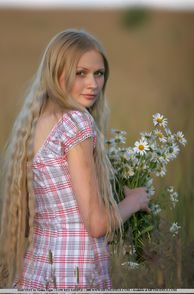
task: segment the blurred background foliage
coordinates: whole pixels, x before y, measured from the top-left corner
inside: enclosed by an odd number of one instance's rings
[[[0,9],[0,77],[0,135],[0,161],[3,157],[3,149],[12,125],[22,103],[25,90],[37,68],[42,54],[50,39],[58,32],[70,27],[82,28],[94,34],[102,43],[106,49],[110,64],[111,72],[107,90],[107,95],[110,107],[109,128],[125,129],[128,133],[128,144],[132,146],[141,131],[149,131],[152,125],[152,115],[157,112],[164,114],[169,120],[169,125],[172,130],[183,131],[188,141],[187,145],[176,160],[170,164],[166,178],[156,181],[157,190],[167,185],[173,185],[180,194],[180,201],[175,212],[175,218],[182,227],[180,236],[172,241],[167,231],[167,226],[162,225],[163,236],[156,250],[160,253],[157,261],[152,257],[148,259],[148,266],[138,270],[127,269],[120,264],[126,259],[126,255],[118,255],[112,257],[111,273],[114,278],[114,286],[119,288],[136,287],[194,287],[194,270],[192,265],[194,260],[193,244],[194,240],[194,223],[193,218],[194,190],[193,186],[194,168],[194,153],[193,149],[194,137],[193,127],[194,101],[194,12],[155,10],[134,7],[129,9],[109,10],[66,10],[22,10]]]
[[[128,8],[124,11],[122,16],[121,18],[121,22],[123,25],[125,27],[129,29],[137,28],[142,26],[146,24],[146,22],[150,20],[151,14],[150,15],[150,10],[144,7],[134,7],[136,6]]]

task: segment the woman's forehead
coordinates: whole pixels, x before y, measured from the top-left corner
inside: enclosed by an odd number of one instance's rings
[[[85,68],[92,67],[97,67],[104,68],[104,61],[103,57],[98,51],[94,50],[90,50],[90,51],[85,52],[80,58],[78,62],[77,67],[81,67]]]

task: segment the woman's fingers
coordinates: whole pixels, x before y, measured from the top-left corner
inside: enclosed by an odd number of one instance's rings
[[[149,207],[148,208],[149,199],[150,201],[149,196],[147,192],[147,187],[140,187],[132,189],[131,189],[126,186],[124,186],[124,192],[126,197],[132,198],[132,202],[133,202],[135,206],[139,206],[139,210],[146,211],[144,212],[150,213],[151,211]]]
[[[141,191],[142,203],[143,201],[141,210],[146,211],[144,212],[150,213],[151,211],[149,207],[148,208],[149,199],[150,201],[149,196],[147,192],[147,187],[141,187],[140,189]]]

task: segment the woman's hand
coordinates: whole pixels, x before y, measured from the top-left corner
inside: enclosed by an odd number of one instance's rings
[[[125,197],[118,205],[119,210],[121,217],[124,223],[132,214],[133,214],[140,210],[150,213],[150,210],[148,206],[149,201],[149,197],[145,187],[142,187],[133,189],[129,189],[129,188],[125,186],[124,189]]]
[[[150,213],[150,210],[148,206],[149,201],[149,197],[147,192],[146,191],[147,188],[146,187],[142,187],[131,189],[125,186],[124,189],[125,196],[128,200],[129,205],[134,208],[134,212],[136,212],[140,210]]]

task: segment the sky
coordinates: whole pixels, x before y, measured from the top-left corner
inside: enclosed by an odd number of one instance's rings
[[[0,7],[9,7],[38,8],[53,8],[57,7],[84,8],[110,8],[116,8],[130,6],[135,5],[139,6],[143,5],[158,8],[181,9],[194,10],[194,0],[0,0]]]

